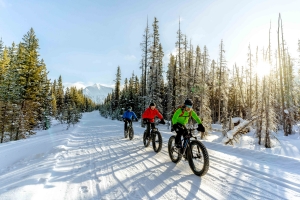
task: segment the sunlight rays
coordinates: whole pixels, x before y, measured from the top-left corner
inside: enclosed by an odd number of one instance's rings
[[[270,75],[270,74],[272,67],[268,62],[262,61],[260,62],[259,62],[257,66],[254,69],[255,73],[257,73],[258,77],[261,78],[265,77],[266,76]]]

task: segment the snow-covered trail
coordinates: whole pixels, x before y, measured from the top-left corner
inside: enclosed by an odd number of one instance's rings
[[[0,164],[0,199],[110,199],[254,199],[300,199],[300,161],[292,158],[268,154],[241,148],[235,148],[217,143],[203,141],[208,150],[210,158],[210,167],[208,172],[204,177],[199,177],[193,174],[189,167],[188,162],[183,160],[177,164],[172,163],[168,155],[167,142],[172,133],[167,130],[166,126],[158,126],[163,138],[163,147],[161,152],[155,154],[151,145],[147,148],[143,147],[142,136],[144,129],[140,127],[140,123],[134,123],[135,137],[131,141],[123,137],[123,122],[103,118],[96,112],[86,113],[79,124],[67,131],[59,126],[51,128],[51,134],[16,142],[17,144],[8,143],[0,146],[0,160],[8,158],[12,154],[20,154],[21,156],[15,156],[6,164]],[[46,144],[36,147],[38,141]]]

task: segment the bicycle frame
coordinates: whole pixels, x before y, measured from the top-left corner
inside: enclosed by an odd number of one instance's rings
[[[197,129],[193,128],[186,128],[187,133],[181,141],[181,144],[183,141],[183,153],[181,154],[185,155],[187,147],[188,147],[191,141],[190,140],[191,138],[195,138],[193,139],[197,140],[197,137],[195,136],[193,136],[192,131],[194,131]]]

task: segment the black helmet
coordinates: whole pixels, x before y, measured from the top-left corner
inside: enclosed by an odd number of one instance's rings
[[[184,103],[184,105],[192,106],[193,104],[191,100],[190,99],[186,99]]]
[[[130,105],[127,110],[132,110],[132,107]]]
[[[156,104],[152,102],[153,103],[150,103],[149,107],[154,106],[156,106]]]

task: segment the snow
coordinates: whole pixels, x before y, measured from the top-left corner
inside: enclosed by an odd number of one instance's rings
[[[236,123],[240,121],[241,123],[243,120],[243,119],[239,117],[233,117],[232,119],[232,123]]]
[[[163,136],[163,147],[161,152],[155,153],[151,147],[144,148],[142,141],[142,135],[144,131],[139,122],[133,122],[135,136],[133,140],[123,138],[123,122],[104,118],[100,116],[98,111],[84,114],[80,122],[66,131],[66,125],[54,124],[48,131],[38,131],[37,134],[27,139],[0,144],[0,199],[40,200],[79,199],[173,199],[283,199],[300,199],[300,137],[299,132],[287,137],[280,133],[276,137],[280,140],[274,148],[266,149],[262,146],[258,146],[256,140],[251,132],[241,138],[239,143],[234,146],[222,145],[222,134],[218,129],[221,125],[213,125],[213,131],[206,140],[202,141],[209,151],[210,167],[206,176],[199,177],[193,174],[187,161],[183,160],[176,164],[171,162],[168,154],[167,145],[168,140],[172,134],[165,124],[157,126]]]
[[[101,85],[98,83],[97,83],[92,86],[96,88],[99,90],[101,89]]]
[[[229,139],[233,139],[234,135],[239,128],[244,126],[248,123],[250,123],[246,120],[242,121],[240,120],[241,123],[240,123],[231,130],[227,132],[227,136]],[[236,123],[235,121],[234,123]]]

